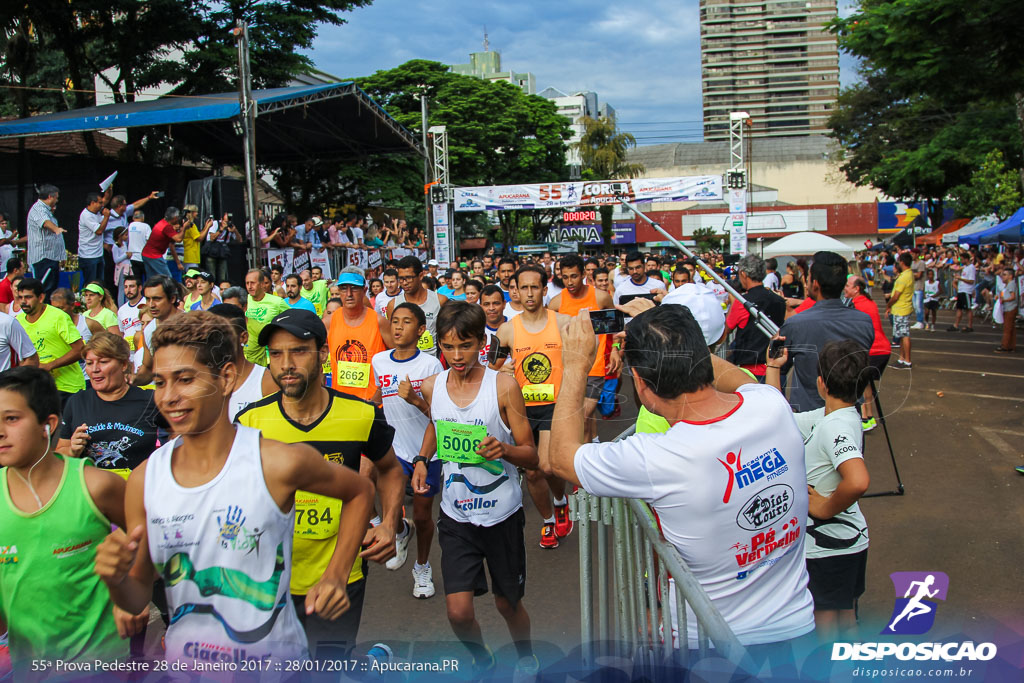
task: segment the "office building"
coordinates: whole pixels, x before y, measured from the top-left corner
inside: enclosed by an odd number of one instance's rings
[[[839,92],[839,62],[837,40],[823,26],[837,15],[837,0],[700,0],[701,54],[704,140],[728,139],[730,112],[745,111],[752,117],[749,133],[755,137],[824,135]]]
[[[485,51],[470,53],[470,63],[451,65],[451,71],[458,74],[472,76],[491,81],[505,81],[517,86],[526,94],[536,94],[536,89],[535,75],[529,72],[521,73],[510,71],[502,71],[501,64],[501,56],[499,52],[488,49],[485,42]]]

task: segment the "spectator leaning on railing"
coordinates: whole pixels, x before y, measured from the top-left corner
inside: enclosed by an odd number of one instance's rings
[[[784,397],[774,388],[751,382],[728,394],[726,383],[748,381],[748,375],[709,353],[704,334],[686,307],[665,305],[637,315],[626,327],[625,359],[642,405],[673,424],[666,434],[638,434],[618,442],[584,444],[583,402],[587,373],[595,359],[596,341],[588,312],[583,312],[562,329],[562,345],[577,352],[564,354],[563,384],[552,422],[551,449],[540,466],[596,495],[637,499],[647,501],[658,514],[663,535],[677,549],[740,642],[746,645],[779,643],[800,637],[815,628],[803,550],[808,501],[803,439]],[[688,613],[687,640],[691,649],[697,645],[697,619]],[[757,500],[777,495],[772,505],[764,511]],[[767,490],[769,472],[773,491]]]

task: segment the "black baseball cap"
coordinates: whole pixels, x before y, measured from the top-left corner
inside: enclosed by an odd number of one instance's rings
[[[327,330],[321,319],[314,312],[296,308],[280,313],[260,331],[258,338],[258,345],[267,346],[271,335],[277,328],[286,331],[300,339],[315,339],[318,348],[325,343],[327,338]]]
[[[206,271],[198,271],[195,276],[197,278],[202,279],[212,284],[216,284],[214,276],[210,273]]]

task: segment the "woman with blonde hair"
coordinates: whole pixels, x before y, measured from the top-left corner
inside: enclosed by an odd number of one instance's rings
[[[94,334],[104,330],[121,337],[121,333],[116,314],[117,308],[113,298],[100,282],[94,281],[86,285],[82,291],[82,298],[86,308],[85,315],[87,323]]]

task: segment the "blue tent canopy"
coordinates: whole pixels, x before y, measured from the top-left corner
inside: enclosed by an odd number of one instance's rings
[[[352,81],[339,83],[308,85],[252,91],[257,108],[256,129],[256,158],[262,164],[301,162],[327,158],[358,158],[373,153],[401,153],[420,152],[415,137],[391,117]],[[236,161],[242,157],[242,137],[235,129],[234,123],[241,114],[237,92],[206,95],[161,98],[156,100],[113,104],[43,115],[0,123],[0,137],[31,136],[133,127],[167,127],[172,137],[214,162]]]
[[[973,245],[994,243],[1001,241],[1007,241],[1020,242],[1021,223],[1024,222],[1024,208],[1020,208],[1010,217],[1004,221],[988,229],[959,238],[959,242]]]

